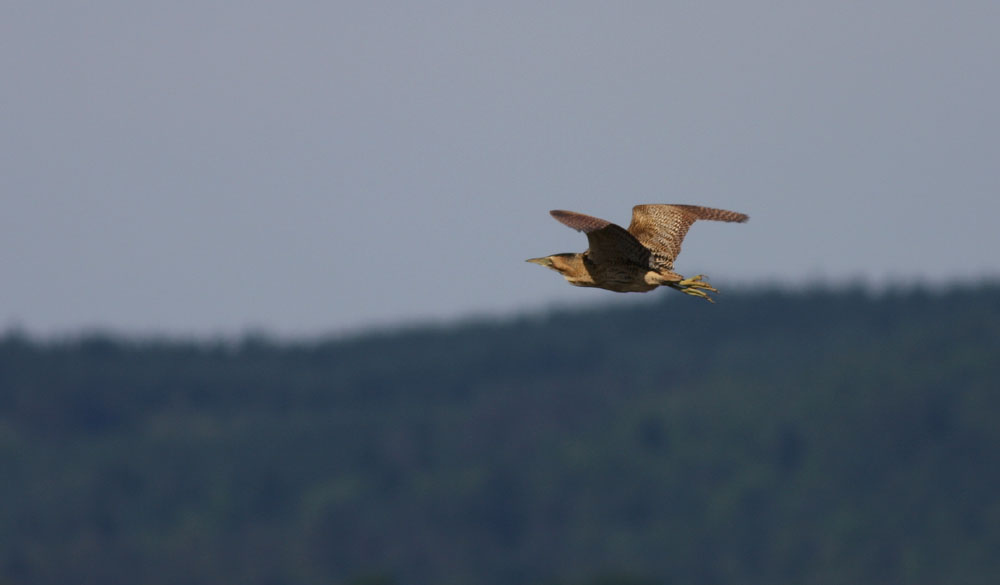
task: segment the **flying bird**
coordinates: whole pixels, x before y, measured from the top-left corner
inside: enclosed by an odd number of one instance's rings
[[[686,278],[673,271],[673,264],[681,250],[681,244],[692,223],[699,219],[742,223],[750,219],[746,214],[694,205],[666,204],[646,204],[633,207],[632,221],[627,230],[606,220],[571,211],[553,210],[549,213],[558,221],[587,235],[589,247],[584,253],[564,253],[526,260],[560,272],[571,285],[601,288],[617,292],[647,292],[661,286],[668,286],[684,293],[714,302],[708,292],[720,292],[704,280],[704,274]]]

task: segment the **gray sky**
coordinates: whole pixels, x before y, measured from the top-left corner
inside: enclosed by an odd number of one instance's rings
[[[89,2],[18,2],[1,9],[0,30],[0,324],[47,335],[97,326],[131,333],[236,334],[254,327],[284,335],[342,332],[367,326],[537,309],[565,303],[629,302],[624,295],[569,286],[556,274],[524,262],[524,258],[585,249],[586,239],[549,218],[549,208],[571,209],[627,224],[633,203],[697,203],[749,213],[748,225],[701,223],[694,225],[676,267],[684,274],[707,273],[721,287],[863,279],[875,284],[1000,276],[1000,2],[938,2],[491,2],[109,2]]]

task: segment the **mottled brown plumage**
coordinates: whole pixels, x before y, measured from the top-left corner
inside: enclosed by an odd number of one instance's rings
[[[681,243],[692,223],[699,219],[740,223],[748,221],[748,215],[730,211],[691,205],[667,204],[648,204],[634,206],[632,220],[628,229],[602,219],[570,211],[554,210],[549,213],[561,223],[588,235],[589,249],[582,253],[559,254],[527,260],[560,272],[571,285],[597,287],[618,292],[646,292],[660,286],[669,286],[685,293],[712,301],[706,292],[719,292],[701,279],[702,275],[686,279],[673,271],[673,264],[681,250]]]

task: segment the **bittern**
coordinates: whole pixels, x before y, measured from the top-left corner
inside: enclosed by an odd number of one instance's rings
[[[589,247],[584,253],[564,253],[526,260],[560,272],[571,285],[586,287],[596,287],[618,292],[647,292],[661,286],[667,286],[684,293],[714,302],[708,292],[720,292],[703,280],[704,274],[686,278],[673,271],[673,264],[680,252],[682,241],[691,225],[698,219],[742,223],[749,219],[746,214],[694,205],[666,204],[646,204],[633,207],[632,221],[627,230],[606,220],[570,211],[554,210],[549,213],[560,222],[587,235]]]

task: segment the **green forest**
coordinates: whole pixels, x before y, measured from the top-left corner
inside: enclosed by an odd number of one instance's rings
[[[422,585],[953,584],[995,584],[1000,565],[1000,285],[987,283],[935,290],[912,287],[873,293],[864,288],[728,291],[713,305],[678,295],[614,298],[600,307],[300,341],[277,341],[260,334],[227,340],[140,338],[96,333],[51,340],[10,329],[0,342],[0,585],[93,585],[262,584]]]

